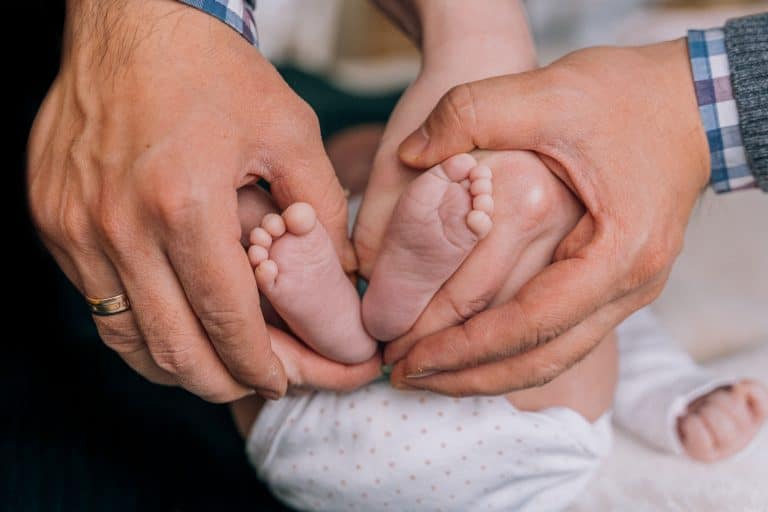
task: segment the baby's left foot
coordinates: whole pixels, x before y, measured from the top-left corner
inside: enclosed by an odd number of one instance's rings
[[[437,291],[462,263],[480,239],[486,236],[492,227],[491,213],[493,208],[491,170],[486,166],[478,165],[473,156],[461,154],[450,158],[418,176],[403,193],[392,216],[362,304],[363,321],[369,333],[381,341],[390,341],[405,333],[414,323]]]
[[[678,419],[678,433],[685,451],[692,458],[705,462],[713,462],[729,457],[747,446],[757,433],[768,415],[768,389],[760,383],[750,380],[744,380],[734,385],[717,389],[691,403],[685,415]]]

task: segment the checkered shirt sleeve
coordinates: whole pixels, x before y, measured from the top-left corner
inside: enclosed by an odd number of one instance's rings
[[[725,36],[722,28],[708,30],[692,30],[688,32],[688,44],[695,85],[695,89],[700,113],[708,140],[711,157],[711,186],[718,193],[757,187],[756,178],[748,166],[746,150],[743,144],[739,124],[739,115],[731,84],[729,64],[725,46]]]
[[[254,46],[258,47],[258,36],[254,19],[255,0],[178,0],[183,3],[199,9],[224,22],[239,33]]]

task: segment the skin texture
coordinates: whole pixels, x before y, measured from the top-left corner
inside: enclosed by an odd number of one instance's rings
[[[464,323],[417,340],[395,367],[393,383],[397,386],[422,388],[448,394],[495,394],[547,383],[589,353],[606,333],[631,313],[652,301],[661,291],[681,246],[689,215],[709,177],[709,151],[696,104],[685,40],[634,48],[596,48],[580,50],[540,70],[494,78],[455,87],[443,97],[428,119],[400,146],[400,156],[405,164],[423,169],[450,155],[477,147],[491,149],[526,149],[536,152],[550,169],[583,203],[587,212],[558,248],[554,262],[523,286],[510,302],[477,314]],[[389,353],[384,359],[395,362]]]
[[[323,149],[316,116],[282,81],[272,66],[240,36],[224,24],[195,9],[168,0],[70,0],[61,70],[38,114],[29,142],[28,178],[31,213],[45,243],[71,281],[83,294],[101,299],[124,291],[131,298],[132,311],[111,317],[94,318],[104,342],[120,354],[130,366],[153,382],[181,386],[210,401],[229,401],[254,391],[275,399],[285,392],[291,372],[301,386],[313,378],[307,362],[318,359],[295,347],[288,337],[263,324],[254,276],[241,243],[242,227],[238,215],[238,189],[262,177],[272,183],[274,199],[281,208],[300,200],[313,205],[347,271],[355,269],[355,258],[346,237],[346,201]],[[375,377],[375,372],[361,376],[339,370],[353,380],[318,378],[332,388],[348,388]]]

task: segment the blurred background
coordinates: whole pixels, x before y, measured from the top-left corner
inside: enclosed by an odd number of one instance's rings
[[[142,381],[98,341],[86,309],[38,242],[26,215],[24,177],[26,136],[37,109],[57,71],[63,15],[63,1],[12,2],[5,6],[7,19],[25,21],[4,35],[9,39],[6,108],[10,121],[11,177],[5,189],[12,212],[7,247],[10,310],[0,366],[0,510],[204,510],[246,506],[260,510],[282,510],[256,482],[243,455],[241,444],[224,407],[207,404],[178,390],[152,386]],[[353,125],[384,123],[401,93],[419,71],[418,51],[365,0],[259,0],[257,15],[262,51],[276,63],[285,78],[317,111],[325,138],[333,145],[334,136]],[[656,308],[666,327],[700,360],[739,371],[744,367],[732,356],[739,351],[768,379],[768,270],[765,265],[768,248],[768,199],[755,190],[717,197],[706,193],[694,214],[685,249]],[[718,26],[731,17],[768,9],[768,1],[685,0],[528,0],[528,6],[542,65],[578,47],[600,44],[639,44],[684,36],[686,29]],[[726,471],[743,471],[741,491],[755,482],[768,481],[768,469],[724,466]],[[609,495],[647,490],[640,475],[628,485],[594,491],[609,501]],[[695,475],[717,481],[724,472]],[[746,510],[713,504],[712,510]],[[662,500],[672,490],[658,489]],[[625,467],[615,462],[610,471]]]

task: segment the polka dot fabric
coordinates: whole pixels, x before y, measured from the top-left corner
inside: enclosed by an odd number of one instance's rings
[[[297,510],[318,511],[510,511],[545,511],[562,509],[578,495],[610,449],[610,422],[607,416],[592,425],[572,409],[554,408],[536,412],[520,412],[502,397],[455,399],[426,393],[398,392],[381,380],[351,394],[315,393],[267,403],[253,427],[246,447],[257,472],[278,498]]]

